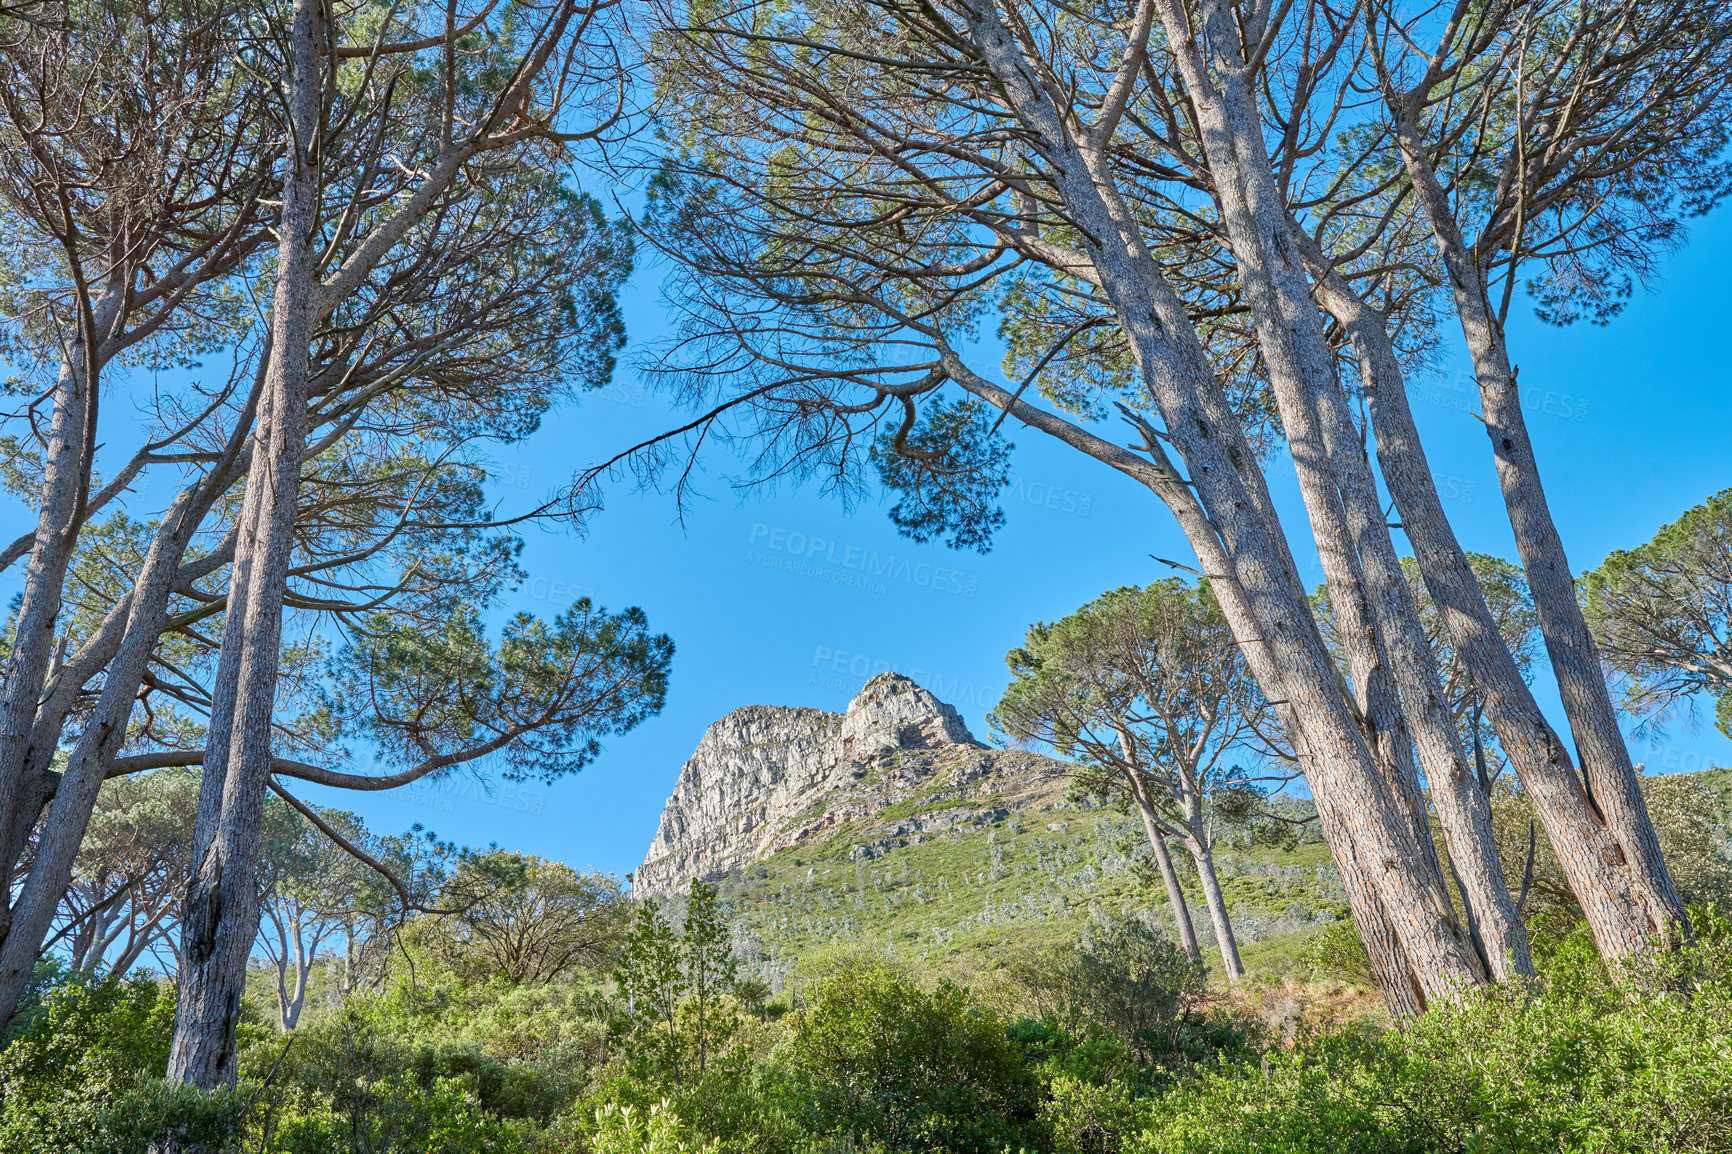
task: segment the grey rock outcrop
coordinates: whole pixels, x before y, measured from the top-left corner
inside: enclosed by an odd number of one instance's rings
[[[1003,792],[1002,773],[1014,767],[1018,796],[1031,781],[1047,786],[1063,775],[1063,765],[1031,754],[991,751],[976,741],[958,712],[903,675],[887,672],[871,679],[842,714],[806,708],[751,706],[733,711],[711,725],[680,772],[644,861],[632,877],[637,894],[649,895],[681,890],[692,877],[714,878],[790,847],[828,837],[917,795],[933,810],[925,819],[906,816],[870,834],[877,837],[914,837],[954,822],[979,807],[977,800]]]

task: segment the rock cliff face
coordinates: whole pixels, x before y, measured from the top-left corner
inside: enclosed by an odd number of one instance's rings
[[[958,712],[901,674],[887,673],[871,679],[842,715],[808,708],[751,706],[733,711],[710,726],[680,773],[644,862],[633,875],[634,891],[643,896],[682,890],[692,877],[711,879],[790,847],[847,833],[861,840],[853,848],[857,855],[872,856],[877,846],[920,840],[999,807],[1022,808],[1061,794],[1065,765],[1033,754],[990,750],[975,740]]]

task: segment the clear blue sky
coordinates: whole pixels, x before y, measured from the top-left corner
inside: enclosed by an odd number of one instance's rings
[[[615,607],[636,603],[679,647],[665,713],[623,738],[578,777],[488,804],[478,791],[403,800],[369,799],[362,812],[384,828],[421,820],[448,837],[504,845],[622,872],[640,862],[676,774],[709,723],[743,704],[803,705],[840,710],[870,672],[894,667],[915,677],[960,708],[977,735],[1006,678],[1003,657],[1030,622],[1062,615],[1103,590],[1170,574],[1148,555],[1192,559],[1170,517],[1151,495],[1107,469],[1028,430],[1013,430],[1016,480],[1005,504],[1007,524],[986,556],[901,540],[876,502],[845,513],[839,503],[798,488],[738,495],[726,480],[738,463],[712,454],[705,494],[679,525],[671,498],[615,486],[585,539],[531,532],[524,558],[532,577],[516,604],[539,613],[582,592]],[[1722,212],[1699,224],[1690,245],[1663,266],[1664,279],[1607,327],[1548,328],[1525,316],[1513,326],[1512,345],[1530,401],[1529,422],[1566,547],[1578,572],[1612,549],[1639,543],[1691,504],[1732,483],[1732,405],[1727,402],[1725,268],[1732,263],[1732,214]],[[1413,401],[1449,513],[1468,548],[1515,556],[1471,385],[1459,357],[1438,378],[1415,384]],[[624,369],[612,388],[554,416],[538,436],[501,462],[499,493],[507,508],[526,504],[582,466],[669,425],[671,410]],[[1658,748],[1640,742],[1633,753],[1656,768],[1685,769],[1732,762],[1732,744],[1711,729],[1677,725]],[[651,268],[633,282],[626,313],[634,341],[653,338],[664,325]],[[907,559],[908,577],[851,588],[850,549]],[[1312,553],[1286,461],[1272,470],[1302,558]],[[804,571],[790,571],[816,537],[826,543]],[[1540,692],[1561,730],[1564,722],[1548,683]]]
[[[838,503],[795,488],[738,495],[727,482],[738,462],[712,453],[704,493],[680,525],[671,498],[615,485],[585,538],[530,531],[523,560],[531,576],[510,606],[549,615],[584,593],[613,608],[636,604],[678,645],[667,708],[570,780],[489,794],[475,785],[366,798],[311,790],[313,800],[355,809],[380,830],[397,831],[416,821],[459,841],[512,848],[623,873],[641,861],[678,770],[710,722],[740,705],[767,704],[841,709],[870,673],[890,667],[912,675],[959,708],[977,734],[1006,679],[1002,657],[1032,621],[1059,617],[1105,589],[1170,575],[1148,555],[1192,559],[1168,514],[1143,488],[1031,431],[1014,429],[1016,482],[1005,502],[1007,524],[986,556],[901,540],[876,501],[846,513]],[[1732,264],[1732,213],[1699,222],[1690,245],[1663,266],[1663,280],[1606,328],[1548,329],[1525,315],[1513,325],[1512,340],[1547,489],[1572,562],[1579,572],[1610,550],[1639,543],[1682,510],[1732,482],[1732,406],[1727,403],[1725,268]],[[579,469],[669,425],[676,415],[624,367],[612,387],[552,415],[535,438],[500,455],[495,486],[502,514],[529,507]],[[1468,548],[1514,557],[1475,398],[1458,357],[1439,378],[1415,383],[1414,404],[1451,518]],[[1712,730],[1677,725],[1660,746],[1635,745],[1635,756],[1656,768],[1691,769],[1732,762],[1732,744]],[[627,296],[627,318],[633,340],[652,339],[664,325],[652,269],[640,271]],[[1285,460],[1271,471],[1308,580],[1320,580]],[[852,586],[851,560],[873,551],[908,561],[905,574]],[[803,570],[792,568],[817,537],[825,543]],[[1540,685],[1542,700],[1564,729],[1550,685]],[[19,586],[17,565],[0,582],[7,597]]]

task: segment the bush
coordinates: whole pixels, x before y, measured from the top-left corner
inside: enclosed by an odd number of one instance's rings
[[[647,1112],[611,1103],[596,1111],[596,1127],[591,1143],[592,1154],[714,1154],[716,1143],[699,1147],[688,1144],[682,1136],[678,1117],[672,1111],[667,1100],[651,1106]]]
[[[805,1154],[811,1147],[811,1121],[780,1067],[756,1063],[743,1047],[736,1046],[728,1052],[713,1056],[705,1072],[689,1074],[677,1084],[663,1072],[628,1060],[618,1064],[594,1087],[591,1097],[567,1118],[576,1137],[592,1145],[599,1141],[600,1110],[630,1108],[641,1124],[649,1127],[651,1115],[659,1111],[674,1120],[666,1124],[685,1134],[700,1134],[704,1141],[714,1140],[720,1154]]]
[[[171,1117],[204,1111],[204,1102],[192,1103],[152,1088],[150,1079],[160,1078],[166,1066],[173,1016],[173,1000],[153,981],[72,974],[59,985],[38,994],[27,1020],[0,1054],[0,1148],[14,1154],[111,1149],[109,1127],[118,1126],[136,1136],[152,1116],[165,1126]],[[221,1101],[210,1109],[233,1124],[232,1111]],[[200,1123],[199,1132],[209,1138],[209,1126]],[[129,1139],[113,1139],[124,1147],[134,1143]]]
[[[1316,976],[1343,980],[1363,987],[1376,988],[1376,981],[1366,948],[1351,919],[1327,923],[1306,941],[1302,958]]]
[[[1093,925],[1079,942],[1024,958],[1015,968],[1015,975],[1047,1017],[1072,1034],[1085,1034],[1090,1023],[1116,1035],[1144,1062],[1180,1052],[1194,1004],[1206,985],[1202,968],[1188,960],[1177,944],[1159,930],[1134,920],[1103,927]]]
[[[1127,1140],[1143,1132],[1147,1125],[1151,1107],[1149,1098],[1136,1096],[1127,1081],[1121,1080],[1100,1084],[1062,1074],[1052,1080],[1043,1109],[1046,1124],[1054,1139],[1054,1149],[1060,1154],[1119,1154]]]
[[[817,982],[808,992],[807,1005],[790,1016],[790,1035],[778,1052],[801,1102],[809,1104],[812,1130],[822,1134],[846,1134],[881,1142],[890,1149],[963,1154],[998,1154],[1006,1147],[1040,1144],[1036,1112],[1040,1083],[997,1016],[972,1004],[967,991],[944,983],[930,993],[896,970],[857,963]]]
[[[1723,919],[1697,912],[1701,946],[1677,954],[1646,959],[1634,974],[1609,975],[1580,935],[1549,950],[1542,983],[1534,987],[1508,986],[1437,1005],[1399,1032],[1348,1031],[1309,1039],[1288,1052],[1267,1054],[1259,1063],[1218,1062],[1201,1068],[1152,1105],[1145,1131],[1123,1149],[1141,1154],[1190,1152],[1494,1151],[1725,1151],[1732,1144],[1732,949]]]
[[[523,1148],[522,1137],[563,1103],[528,1068],[507,1066],[469,1045],[415,1046],[385,1034],[371,1018],[368,1004],[358,1001],[334,1020],[299,1030],[288,1048],[258,1046],[247,1054],[247,1080],[261,1088],[259,1136],[263,1149],[291,1154],[391,1151],[449,1154],[503,1154]]]
[[[88,1147],[103,1154],[153,1154],[166,1148],[181,1154],[221,1154],[239,1150],[244,1103],[242,1095],[234,1091],[207,1092],[159,1078],[141,1076],[130,1091],[101,1109],[97,1117],[96,1134],[100,1137]]]

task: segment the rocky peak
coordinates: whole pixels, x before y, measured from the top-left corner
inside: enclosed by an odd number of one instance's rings
[[[634,889],[642,895],[680,890],[693,877],[713,878],[782,849],[824,836],[841,825],[867,817],[916,792],[937,788],[939,777],[972,783],[991,776],[993,759],[1005,757],[977,743],[958,711],[904,675],[886,672],[871,679],[842,714],[806,708],[751,706],[733,711],[711,725],[681,770],[643,864],[634,874]]]
[[[939,748],[951,745],[978,746],[956,708],[942,702],[908,677],[890,671],[872,678],[851,702],[841,724],[842,758],[848,762],[867,761],[898,750]]]

